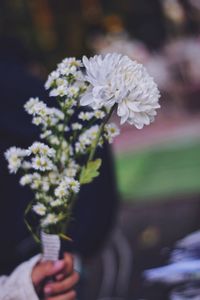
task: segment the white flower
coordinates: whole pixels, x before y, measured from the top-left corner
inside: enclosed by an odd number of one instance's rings
[[[70,86],[67,91],[67,96],[70,97],[75,97],[76,98],[77,97],[79,92],[79,88],[75,86]]]
[[[27,174],[23,176],[22,176],[20,180],[20,184],[23,186],[24,186],[31,183],[32,181],[32,174]]]
[[[67,112],[67,114],[71,116],[72,115],[74,114],[75,110],[73,109],[69,109]]]
[[[67,197],[69,194],[68,186],[63,182],[61,182],[59,186],[55,189],[55,196],[59,198]]]
[[[84,121],[88,121],[94,117],[94,113],[92,112],[80,112],[80,114],[78,116],[79,119]]]
[[[68,177],[64,177],[58,186],[55,190],[55,196],[59,198],[59,199],[62,198],[67,197],[71,191],[75,193],[78,193],[80,189],[80,183],[76,180],[73,178]]]
[[[60,110],[56,108],[49,108],[49,114],[59,119],[59,120],[63,120],[64,118],[64,113]]]
[[[110,124],[106,124],[105,127],[105,132],[104,134],[105,138],[110,142],[108,143],[112,143],[114,138],[120,134],[120,131],[116,124],[112,123],[108,123]]]
[[[70,188],[74,193],[78,193],[80,189],[80,183],[76,180],[72,178],[66,178],[66,182],[67,180]]]
[[[82,65],[82,62],[80,60],[76,60],[76,58],[72,57],[68,58],[66,58],[59,64],[58,65],[58,69],[61,74],[66,76],[70,74],[75,75],[76,75],[76,74],[78,70]]]
[[[56,88],[52,90],[51,91],[49,95],[54,97],[58,96],[62,97],[67,95],[67,86],[65,85],[61,85]]]
[[[21,167],[23,170],[27,170],[31,169],[32,165],[29,161],[22,161]]]
[[[70,160],[68,163],[66,170],[65,168],[63,174],[67,176],[67,177],[74,178],[76,175],[79,169],[80,168],[78,164],[76,164],[74,160]]]
[[[56,151],[52,148],[51,148],[47,145],[43,144],[45,143],[38,142],[34,142],[28,149],[30,152],[31,153],[35,155],[41,155],[51,157],[55,157],[55,155]]]
[[[59,145],[60,143],[60,142],[57,136],[53,135],[52,134],[49,138],[49,143],[53,145]]]
[[[33,209],[38,215],[43,216],[46,214],[46,207],[41,203],[39,203],[35,205],[34,204]]]
[[[72,177],[72,178],[76,176],[77,172],[78,171],[74,168],[67,168],[66,170],[65,168],[65,173],[67,177]]]
[[[59,78],[59,73],[58,71],[54,71],[50,73],[47,80],[45,84],[45,88],[48,89],[52,86],[55,81],[55,80]]]
[[[83,126],[82,125],[82,124],[76,122],[75,124],[74,122],[71,126],[73,130],[81,130]]]
[[[33,115],[39,114],[40,116],[45,117],[47,114],[47,109],[48,109],[45,103],[41,101],[39,101],[39,98],[30,98],[30,100],[24,105],[25,109],[28,113],[28,114]]]
[[[111,107],[115,104],[117,104],[117,113],[121,118],[121,124],[127,121],[128,123],[133,124],[139,129],[153,121],[156,114],[156,109],[160,107],[158,102],[160,95],[156,85],[152,78],[141,64],[139,64],[125,56],[114,53],[103,56],[99,55],[88,59],[83,56],[83,63],[86,69],[86,79],[90,84],[90,86],[80,101],[81,105],[89,105],[94,109],[105,107]]]
[[[75,149],[76,153],[82,153],[82,154],[86,152],[86,145],[82,142],[76,142],[75,145]]]
[[[43,139],[47,138],[48,137],[52,134],[52,131],[51,130],[48,130],[44,131],[41,135],[40,133],[40,138]]]
[[[94,112],[94,116],[98,119],[103,119],[105,116],[105,112],[104,112],[101,110],[95,110]]]
[[[14,147],[9,148],[5,153],[5,157],[8,162],[8,166],[10,173],[16,173],[18,170],[22,165],[23,158],[29,155],[29,151],[24,149],[18,148],[14,146]]]
[[[51,202],[50,205],[53,207],[61,206],[62,205],[66,203],[66,202],[61,199],[56,199],[56,200]]]
[[[97,125],[95,125],[88,129],[79,136],[79,140],[75,143],[75,148],[77,153],[84,153],[86,149],[86,147],[91,145],[96,138],[99,130],[99,126]]]
[[[32,168],[36,170],[44,171],[51,170],[55,167],[54,166],[52,162],[48,157],[41,156],[37,156],[32,159]]]
[[[41,125],[42,123],[43,125],[43,119],[40,117],[34,117],[32,121],[33,124],[37,126]]]
[[[45,227],[49,225],[56,224],[58,221],[59,220],[56,214],[52,213],[50,213],[42,220],[41,225]]]
[[[31,188],[35,190],[37,190],[41,187],[42,183],[42,178],[40,174],[35,172],[36,173],[33,173],[32,177]]]
[[[33,114],[35,105],[38,105],[36,104],[40,103],[39,98],[37,97],[35,98],[31,98],[25,103],[24,107],[26,111],[30,114]]]

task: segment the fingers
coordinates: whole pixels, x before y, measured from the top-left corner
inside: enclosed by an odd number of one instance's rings
[[[71,274],[73,272],[74,260],[73,256],[71,254],[65,253],[64,254],[64,260],[67,272],[67,274]]]
[[[77,272],[73,272],[70,276],[65,278],[64,280],[55,282],[49,283],[45,286],[44,291],[46,295],[52,295],[66,292],[68,290],[73,289],[75,285],[76,285],[79,280],[79,275]]]
[[[74,260],[72,255],[67,253],[64,253],[64,257],[63,258],[65,266],[62,273],[57,274],[56,276],[56,280],[59,281],[63,280],[65,277],[73,272],[73,268]]]
[[[60,260],[54,263],[52,262],[42,262],[37,265],[33,268],[32,275],[32,280],[34,285],[36,286],[46,278],[52,276],[53,276],[62,271],[65,266],[65,264],[64,260]]]
[[[76,298],[76,293],[73,289],[73,291],[68,292],[62,295],[57,296],[53,297],[48,297],[44,299],[46,300],[75,300]]]

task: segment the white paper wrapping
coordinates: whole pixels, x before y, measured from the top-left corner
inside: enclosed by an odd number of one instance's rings
[[[42,260],[45,261],[55,261],[59,259],[59,254],[61,246],[61,242],[59,236],[54,234],[48,234],[42,231],[41,234],[42,252],[43,250]]]

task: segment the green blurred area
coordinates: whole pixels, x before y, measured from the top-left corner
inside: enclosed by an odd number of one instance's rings
[[[156,149],[152,149],[129,153],[116,155],[116,167],[118,186],[122,199],[129,199],[130,201],[153,200],[164,198],[170,196],[191,194],[200,192],[200,142],[193,142],[195,141],[182,144],[173,144],[169,145],[165,148],[161,147]]]

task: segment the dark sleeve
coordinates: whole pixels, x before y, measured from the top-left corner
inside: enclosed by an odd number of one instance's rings
[[[1,104],[0,105],[0,245],[0,274],[5,274],[10,272],[18,264],[33,254],[31,252],[25,257],[18,255],[16,250],[21,241],[31,234],[26,229],[24,221],[24,211],[29,202],[33,199],[33,195],[30,190],[30,189],[19,186],[19,176],[15,175],[9,174],[6,161],[4,157],[4,152],[13,145],[21,147],[26,147],[32,143],[38,136],[37,128],[31,124],[31,120],[25,111],[23,107],[25,103],[29,98],[38,96],[41,98],[45,97],[45,93],[42,82],[36,78],[28,74],[24,68],[17,64],[2,62],[0,62],[0,67],[1,71],[0,78],[0,88],[1,92],[0,97]]]

